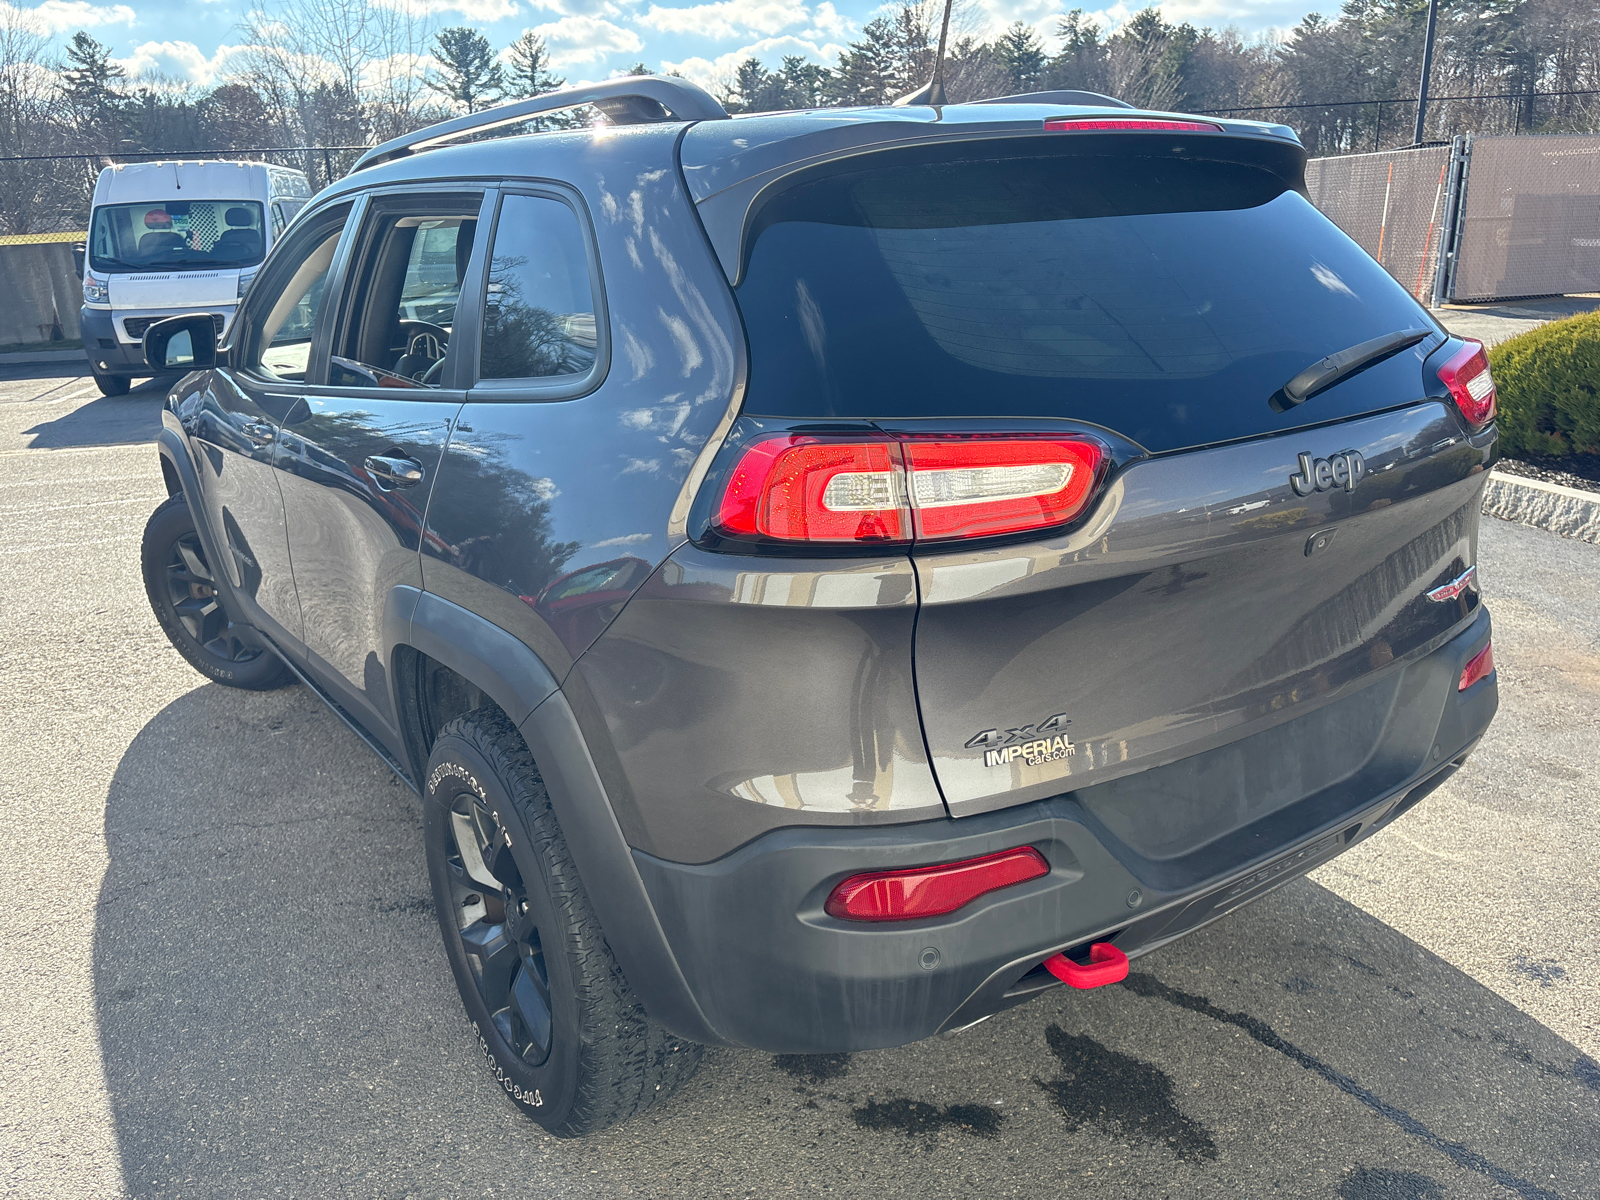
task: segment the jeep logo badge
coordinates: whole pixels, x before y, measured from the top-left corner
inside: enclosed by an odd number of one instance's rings
[[[1365,460],[1358,451],[1348,450],[1326,458],[1314,458],[1308,453],[1303,452],[1298,455],[1300,471],[1288,480],[1296,494],[1306,496],[1340,486],[1351,493],[1367,472]]]

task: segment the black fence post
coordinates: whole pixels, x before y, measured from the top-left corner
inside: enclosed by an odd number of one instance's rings
[[[1462,225],[1461,219],[1465,204],[1465,183],[1470,157],[1472,140],[1470,135],[1458,135],[1452,140],[1447,187],[1441,221],[1439,248],[1430,307],[1436,308],[1450,300],[1453,287],[1454,265],[1459,248]]]

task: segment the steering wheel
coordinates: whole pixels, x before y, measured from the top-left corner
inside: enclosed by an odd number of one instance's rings
[[[399,330],[405,337],[408,344],[419,332],[433,335],[442,343],[447,343],[450,336],[450,331],[444,327],[430,322],[411,319],[399,319],[398,324]]]
[[[436,381],[442,370],[445,360],[442,355],[425,371],[418,381],[426,386],[437,386]]]

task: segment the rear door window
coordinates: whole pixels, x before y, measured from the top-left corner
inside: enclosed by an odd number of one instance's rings
[[[597,364],[599,329],[586,237],[576,212],[563,201],[547,196],[511,194],[503,198],[494,233],[485,291],[479,371],[482,382],[573,380],[589,374]]]
[[[1434,327],[1421,305],[1276,173],[1254,165],[1182,156],[1087,153],[1079,137],[1072,151],[971,157],[973,147],[880,154],[875,166],[808,182],[782,193],[758,215],[738,296],[751,347],[746,413],[790,418],[1062,417],[1101,424],[1156,450],[1218,442],[1408,402],[1422,395],[1421,348],[1403,353],[1282,414],[1268,403],[1288,379],[1327,354],[1400,329]]]

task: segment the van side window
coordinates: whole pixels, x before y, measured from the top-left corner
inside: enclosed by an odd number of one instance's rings
[[[329,381],[333,386],[403,388],[440,387],[456,317],[456,307],[476,233],[481,194],[391,201],[373,212],[361,242],[364,246],[343,311],[341,334],[335,339]]]
[[[344,205],[313,220],[313,225],[303,228],[294,246],[273,261],[273,274],[252,291],[248,341],[241,366],[269,379],[303,382],[306,378],[314,334],[325,296],[328,275],[350,206]]]
[[[510,195],[503,198],[496,226],[486,288],[479,375],[484,380],[539,378],[579,375],[588,371],[596,361],[597,325],[585,236],[574,211],[561,201],[545,197]]]

